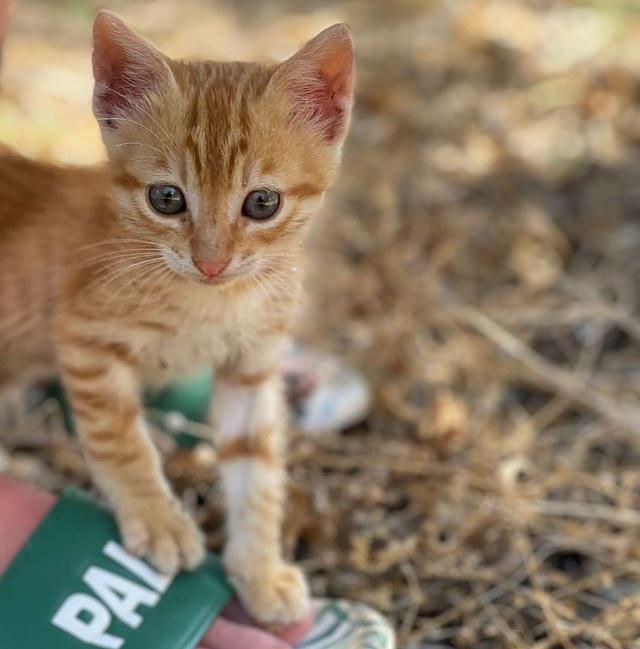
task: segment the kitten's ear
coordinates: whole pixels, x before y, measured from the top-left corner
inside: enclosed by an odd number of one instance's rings
[[[353,101],[354,67],[353,45],[349,29],[343,24],[336,24],[321,32],[294,55],[279,66],[274,75],[273,82],[284,88],[294,102],[294,117],[299,118],[318,131],[326,142],[340,141],[346,132]]]
[[[162,82],[172,78],[172,74],[164,56],[145,40],[137,35],[116,15],[106,10],[101,10],[96,16],[93,27],[93,55],[92,59],[95,82],[93,101],[94,112],[98,118],[105,120],[123,115],[135,109],[148,94],[156,90]],[[114,127],[118,124],[106,122],[108,126]]]

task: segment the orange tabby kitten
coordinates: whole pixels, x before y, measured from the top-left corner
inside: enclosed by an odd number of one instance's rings
[[[110,161],[105,168],[63,168],[32,161],[0,149],[0,386],[60,371],[70,399],[78,432],[93,474],[114,507],[125,546],[167,572],[198,566],[204,554],[202,535],[170,491],[147,433],[138,394],[141,383],[160,382],[208,363],[217,368],[214,420],[228,515],[228,538],[223,562],[249,612],[264,622],[286,623],[302,617],[309,602],[302,572],[283,560],[280,539],[285,483],[283,451],[284,411],[277,364],[298,300],[303,233],[335,175],[352,103],[353,69],[352,43],[345,25],[329,27],[282,65],[172,61],[128,29],[118,17],[103,10],[94,23],[94,109]]]

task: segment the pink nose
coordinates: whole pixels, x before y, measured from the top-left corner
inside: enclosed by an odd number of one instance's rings
[[[193,258],[193,262],[195,265],[207,279],[213,279],[217,277],[226,269],[229,264],[229,260],[217,261],[219,260],[200,260]]]

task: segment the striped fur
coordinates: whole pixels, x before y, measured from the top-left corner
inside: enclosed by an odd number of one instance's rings
[[[307,223],[335,176],[351,98],[351,43],[344,26],[331,27],[283,65],[171,61],[130,31],[116,16],[101,11],[94,26],[95,109],[109,157],[108,165],[98,168],[66,168],[30,161],[6,149],[0,151],[0,388],[57,371],[63,376],[88,464],[115,510],[125,545],[167,572],[197,566],[205,553],[200,531],[172,494],[146,430],[139,399],[141,384],[165,381],[206,364],[220,368],[213,420],[218,433],[220,467],[228,513],[227,569],[250,612],[264,622],[287,623],[304,615],[308,593],[301,572],[283,560],[280,538],[285,487],[284,408],[277,370],[278,357],[297,307],[304,257],[301,244]],[[250,190],[266,186],[278,189],[284,198],[281,211],[269,222],[253,222],[240,215],[241,202]],[[172,219],[155,214],[145,198],[149,184],[170,183],[181,187],[187,199],[188,211]],[[191,258],[230,259],[221,283],[204,284]],[[307,83],[314,92],[300,94]]]

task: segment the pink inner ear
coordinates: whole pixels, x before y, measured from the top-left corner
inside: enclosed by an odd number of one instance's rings
[[[127,80],[125,73],[125,66],[114,63],[110,65],[105,61],[100,61],[96,66],[94,62],[94,71],[96,82],[94,101],[95,108],[100,117],[113,117],[123,113],[131,106],[132,101],[135,97],[136,91]]]
[[[284,65],[288,68],[287,85],[294,98],[296,106],[296,114],[312,126],[320,130],[324,139],[332,142],[345,128],[352,103],[353,81],[353,54],[351,40],[345,26],[335,26],[324,31]]]
[[[156,81],[158,64],[156,52],[126,27],[119,18],[107,12],[100,12],[94,24],[93,72],[96,83],[94,93],[94,109],[98,117],[107,118],[116,117],[131,110],[142,97],[154,88]],[[116,125],[107,122],[108,127]]]

